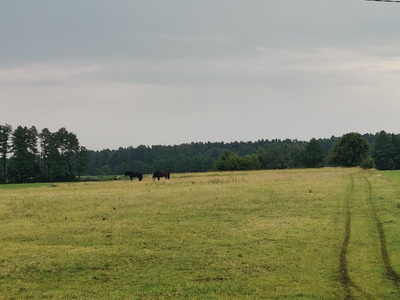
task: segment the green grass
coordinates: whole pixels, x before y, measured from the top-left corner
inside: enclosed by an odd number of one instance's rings
[[[387,176],[393,177],[394,178],[398,178],[400,181],[400,170],[387,170],[385,171],[381,171],[381,173]]]
[[[0,299],[212,299],[346,299],[395,299],[400,298],[398,288],[387,278],[376,219],[382,225],[385,235],[386,247],[394,272],[400,272],[400,245],[398,241],[399,207],[399,180],[390,180],[380,172],[355,169],[326,168],[315,170],[300,170],[173,174],[170,181],[153,182],[149,176],[142,181],[113,181],[49,184],[33,189],[0,189],[0,239],[2,247],[0,258]],[[351,217],[351,233],[345,259],[349,282],[344,282],[341,270],[341,259],[348,213]]]

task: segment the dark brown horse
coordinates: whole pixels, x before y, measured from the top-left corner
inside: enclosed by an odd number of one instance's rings
[[[134,177],[136,177],[140,180],[138,181],[141,181],[143,177],[142,174],[143,173],[128,171],[126,172],[125,173],[125,177],[128,176],[130,177],[131,181],[132,181]]]
[[[161,177],[166,177],[164,178],[168,181],[170,178],[170,173],[166,171],[156,171],[153,175],[153,181],[154,181],[156,177],[158,180],[159,181]]]

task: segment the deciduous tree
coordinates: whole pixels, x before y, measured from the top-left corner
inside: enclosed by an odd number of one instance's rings
[[[362,161],[368,157],[369,149],[369,142],[358,133],[352,132],[347,134],[343,135],[339,142],[336,143],[329,152],[328,161],[329,165],[334,165],[347,167],[358,166],[360,165]]]

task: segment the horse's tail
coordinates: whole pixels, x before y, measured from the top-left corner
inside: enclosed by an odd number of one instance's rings
[[[138,177],[139,181],[141,181],[143,177],[142,173],[138,173]]]
[[[167,176],[166,176],[169,181],[170,178],[170,172],[167,172]]]

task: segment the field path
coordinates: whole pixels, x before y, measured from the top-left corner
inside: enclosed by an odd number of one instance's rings
[[[345,235],[341,250],[340,259],[340,268],[339,266],[341,277],[341,282],[343,289],[344,295],[344,299],[347,300],[353,299],[350,288],[351,280],[349,276],[347,258],[348,247],[349,245],[351,233],[351,219],[350,204],[350,200],[352,196],[354,188],[354,180],[352,175],[351,177],[351,184],[350,191],[345,200],[346,213],[345,230]]]
[[[400,299],[400,277],[392,266],[387,248],[386,238],[382,224],[378,216],[373,197],[373,187],[370,180],[365,176],[360,176],[357,174],[350,175],[350,187],[344,202],[345,226],[345,232],[343,242],[341,247],[339,268],[340,272],[340,280],[343,290],[343,296],[345,300],[359,299],[361,297],[364,299],[378,299],[368,290],[368,286],[362,287],[362,275],[359,274],[362,268],[357,269],[358,265],[362,265],[362,260],[356,260],[357,256],[357,251],[363,251],[357,248],[357,245],[368,244],[370,247],[366,254],[373,256],[375,252],[380,253],[379,258],[380,262],[374,260],[374,257],[364,260],[382,265],[382,278],[378,280],[384,280],[392,286],[392,294],[396,299]],[[352,245],[353,252],[350,258],[349,249]],[[354,268],[348,268],[352,262]],[[358,232],[354,229],[358,226]],[[365,241],[360,239],[366,237]],[[361,266],[366,270],[369,268]],[[352,225],[357,222],[359,225]],[[363,233],[360,235],[360,228]],[[377,237],[380,240],[376,241]],[[359,282],[357,285],[355,281]]]
[[[399,295],[400,295],[400,277],[393,268],[391,264],[389,255],[387,250],[387,246],[385,234],[380,219],[379,219],[373,202],[372,191],[372,185],[370,181],[364,176],[364,178],[367,182],[368,186],[368,202],[373,216],[375,221],[376,227],[378,231],[381,251],[382,259],[386,272],[387,279],[392,282],[395,286]]]

